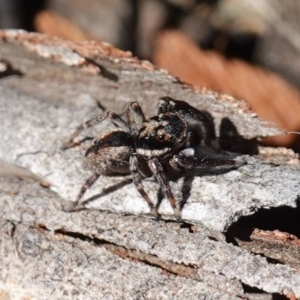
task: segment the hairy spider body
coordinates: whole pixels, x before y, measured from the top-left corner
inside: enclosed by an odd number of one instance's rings
[[[88,166],[93,169],[100,174],[104,174],[119,173],[129,173],[129,161],[132,154],[132,150],[134,146],[131,136],[126,132],[121,129],[116,129],[104,134],[97,137],[92,141],[92,145],[88,148],[85,154],[85,160]],[[117,147],[118,151],[115,151]]]
[[[95,125],[103,120],[108,119],[118,128],[107,132],[93,139],[92,143],[85,153],[85,160],[88,166],[94,170],[94,174],[90,177],[82,187],[76,199],[78,203],[88,188],[101,176],[115,173],[132,174],[133,181],[138,191],[148,204],[152,213],[157,214],[157,210],[148,196],[142,184],[143,178],[154,175],[162,190],[173,208],[176,215],[180,216],[165,170],[170,168],[176,171],[187,171],[203,167],[214,167],[222,165],[235,165],[235,161],[218,157],[203,155],[200,148],[204,145],[210,147],[215,139],[214,124],[209,114],[200,111],[185,102],[173,99],[169,97],[159,98],[157,109],[157,115],[146,120],[139,103],[135,102],[130,103],[126,106],[122,115],[109,111],[80,125],[63,148],[68,148],[77,144],[74,140],[82,130]]]

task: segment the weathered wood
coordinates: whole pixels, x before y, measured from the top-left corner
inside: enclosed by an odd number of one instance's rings
[[[148,214],[149,208],[133,186],[130,177],[101,177],[85,198],[93,197],[84,210],[76,212],[67,211],[84,181],[92,173],[82,162],[84,149],[77,147],[62,152],[61,146],[80,123],[101,112],[100,106],[120,112],[126,102],[139,101],[148,116],[154,115],[155,101],[158,97],[167,95],[184,100],[213,115],[218,133],[223,119],[229,119],[237,130],[235,134],[249,139],[279,133],[277,129],[266,126],[250,112],[246,106],[229,97],[206,91],[200,92],[180,83],[163,71],[155,69],[150,63],[140,61],[107,45],[91,43],[77,44],[40,35],[13,31],[0,32],[0,56],[10,67],[0,79],[1,127],[0,159],[6,162],[0,165],[1,232],[0,237],[0,289],[12,297],[18,293],[36,299],[80,299],[110,298],[115,299],[198,299],[202,296],[208,299],[233,299],[246,296],[244,286],[256,287],[267,293],[277,293],[300,296],[300,275],[290,266],[273,264],[261,257],[226,242],[222,232],[240,216],[251,214],[260,207],[295,206],[300,189],[300,171],[298,158],[289,152],[263,153],[257,157],[244,155],[238,158],[248,163],[237,170],[193,178],[190,182],[181,179],[171,184],[176,198],[180,199],[184,188],[189,187],[189,196],[182,212],[182,220],[165,222],[173,217],[172,209],[164,198],[159,209],[163,218],[158,221]],[[151,199],[157,202],[158,186],[151,177],[143,182]],[[105,123],[92,130],[89,134],[105,130],[109,125]],[[29,170],[17,169],[16,165]],[[49,183],[50,189],[43,187]]]

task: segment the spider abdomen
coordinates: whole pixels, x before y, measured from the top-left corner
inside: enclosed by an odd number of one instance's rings
[[[122,130],[117,129],[108,132],[95,138],[85,154],[85,160],[88,166],[96,171],[102,172],[100,174],[123,173],[129,173],[129,161],[132,154],[132,139],[130,135],[126,132]]]

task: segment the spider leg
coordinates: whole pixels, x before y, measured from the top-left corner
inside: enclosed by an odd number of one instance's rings
[[[154,206],[145,190],[143,186],[142,181],[141,175],[140,175],[138,166],[139,164],[137,156],[131,156],[130,161],[130,171],[133,176],[133,181],[136,187],[140,194],[145,200],[148,204],[152,213],[157,216],[158,216],[158,214],[157,210]]]
[[[100,176],[100,174],[96,172],[93,175],[88,178],[83,186],[82,186],[80,191],[78,195],[77,196],[76,200],[76,204],[77,206],[79,202],[85,193],[87,189],[89,189],[97,180]]]
[[[84,141],[85,139],[79,142],[75,142],[76,137],[84,130],[97,124],[107,119],[111,121],[114,125],[123,129],[128,132],[128,127],[126,123],[119,115],[112,111],[108,111],[102,115],[98,116],[87,121],[78,126],[76,130],[71,136],[69,140],[62,146],[62,149],[67,149],[78,145]]]
[[[138,102],[129,102],[125,107],[123,115],[127,116],[126,117],[126,120],[130,130],[131,135],[133,136],[137,136],[140,129],[145,120],[145,117],[141,107]]]
[[[161,164],[158,160],[157,158],[153,158],[148,161],[149,168],[154,175],[158,182],[164,193],[168,199],[174,211],[175,215],[175,216],[180,217],[180,212],[177,207],[176,204],[175,199],[170,187],[169,182],[164,172],[163,166]]]
[[[207,167],[230,167],[230,166],[234,167],[238,167],[245,163],[236,161],[220,155],[208,156],[210,155],[195,155],[195,150],[192,148],[188,148],[181,151],[178,155],[174,155],[170,161],[170,165],[177,169],[191,170],[195,170]]]
[[[170,101],[173,100],[169,97],[161,97],[163,98],[159,98],[157,104],[156,111],[157,115],[161,114],[162,113],[166,113],[172,111],[172,109],[170,105]]]

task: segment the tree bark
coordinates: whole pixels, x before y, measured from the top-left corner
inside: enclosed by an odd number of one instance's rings
[[[220,143],[241,149],[257,138],[282,133],[256,117],[243,102],[206,90],[198,91],[179,82],[164,71],[106,44],[91,42],[75,43],[20,31],[1,31],[0,54],[2,65],[0,84],[1,118],[0,169],[1,228],[0,239],[0,294],[5,299],[26,297],[34,299],[233,299],[255,299],[247,292],[252,287],[257,288],[263,299],[271,299],[272,294],[283,294],[289,297],[300,297],[300,279],[297,263],[280,258],[275,262],[260,255],[248,245],[228,243],[225,232],[238,218],[251,214],[264,207],[296,206],[300,187],[300,172],[298,156],[285,149],[257,148],[258,155],[243,154],[236,158],[247,163],[237,169],[224,172],[212,172],[191,178],[182,178],[170,184],[175,197],[180,200],[186,197],[181,219],[177,221],[167,200],[163,199],[159,209],[161,216],[159,220],[150,215],[147,203],[140,197],[129,176],[101,177],[84,198],[90,200],[82,211],[71,212],[72,201],[91,172],[83,163],[84,147],[77,147],[63,151],[61,147],[79,124],[102,112],[103,108],[120,112],[127,101],[139,101],[148,117],[154,115],[157,97],[167,96],[186,101],[198,108],[207,111],[213,116]],[[144,181],[145,188],[154,204],[158,197],[158,184],[151,178]],[[110,128],[108,123],[104,123],[87,133],[93,136]],[[269,244],[268,251],[258,253],[268,256],[274,246]],[[252,242],[258,236],[248,235]],[[297,237],[292,241],[297,249]],[[281,253],[287,250],[283,247]]]

